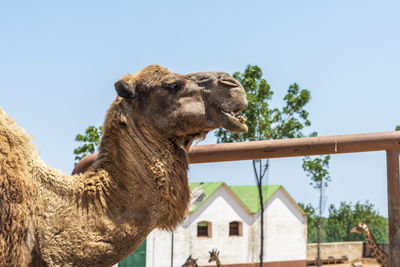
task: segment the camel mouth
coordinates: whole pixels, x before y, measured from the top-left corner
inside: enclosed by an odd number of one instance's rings
[[[223,117],[224,118],[222,122],[224,128],[232,132],[246,132],[248,129],[246,122],[247,118],[240,114],[240,110],[241,112],[246,106],[242,107],[241,107],[234,111],[228,111],[221,109],[219,109],[220,113]]]
[[[184,136],[177,136],[169,140],[177,146],[187,151],[195,140],[200,140],[198,141],[204,140],[208,132],[209,131],[202,131],[204,132],[200,132]]]

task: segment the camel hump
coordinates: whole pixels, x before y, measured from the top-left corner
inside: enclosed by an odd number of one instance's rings
[[[23,129],[19,127],[11,117],[7,115],[5,111],[0,107],[0,146],[0,150],[3,153],[7,151],[7,147],[13,147],[15,146],[29,144],[32,138],[29,134],[26,133]],[[31,145],[30,150],[33,150],[33,145]]]
[[[96,153],[95,153],[85,157],[77,163],[72,172],[72,175],[79,174],[83,173],[92,166],[96,159],[98,154]]]
[[[28,163],[28,159],[32,153],[33,147],[30,143],[30,136],[15,124],[14,120],[10,117],[0,108],[0,223],[0,266],[7,266],[10,262],[5,262],[7,258],[13,258],[22,266],[26,266],[30,260],[30,253],[34,244],[33,232],[31,234],[32,223],[30,215],[33,208],[31,206],[34,189],[32,185],[31,175],[26,167]]]

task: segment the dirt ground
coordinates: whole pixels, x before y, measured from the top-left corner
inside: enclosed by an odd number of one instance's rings
[[[380,266],[375,259],[369,258],[363,258],[362,261],[362,267],[380,267]],[[332,267],[351,267],[351,263],[345,263],[343,264],[335,264],[323,265],[321,266]]]

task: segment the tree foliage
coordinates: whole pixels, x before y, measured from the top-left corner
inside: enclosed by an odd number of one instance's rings
[[[77,147],[73,152],[75,155],[75,159],[77,162],[86,156],[92,154],[98,150],[103,132],[103,127],[101,126],[97,127],[93,126],[89,126],[85,131],[85,134],[77,134],[75,141],[81,143],[81,146]]]
[[[308,243],[316,243],[318,238],[317,234],[318,220],[318,216],[317,216],[315,208],[310,204],[306,205],[302,203],[298,203],[298,204],[303,211],[304,211],[307,216],[307,237]]]
[[[338,208],[332,205],[329,208],[329,217],[327,221],[327,227],[326,231],[330,242],[343,241],[365,241],[364,235],[360,234],[351,234],[349,231],[360,222],[365,221],[370,228],[377,242],[388,242],[388,223],[387,219],[379,215],[378,211],[373,207],[375,206],[367,201],[363,203],[358,202],[354,205],[346,202],[341,202]]]
[[[309,113],[303,108],[310,101],[310,92],[306,89],[301,89],[298,84],[294,83],[290,85],[284,98],[284,105],[281,109],[270,107],[270,101],[274,94],[266,80],[262,78],[262,72],[261,68],[255,65],[248,65],[243,73],[235,72],[232,76],[242,84],[246,92],[246,96],[248,100],[248,107],[242,113],[247,119],[248,131],[245,133],[230,133],[224,129],[220,129],[215,133],[217,137],[217,142],[236,142],[260,140],[267,140],[299,137],[303,136],[302,129],[311,124],[308,118]]]
[[[374,205],[367,201],[363,203],[358,202],[354,204],[346,202],[341,202],[337,208],[332,203],[329,208],[329,214],[328,218],[323,218],[322,221],[322,242],[335,242],[358,241],[365,241],[365,238],[363,234],[351,234],[350,230],[360,222],[363,221],[367,223],[371,230],[377,242],[388,243],[388,219],[380,215],[378,211],[375,209]],[[310,204],[304,205],[306,204],[299,203],[299,205],[307,215],[308,223],[308,243],[317,243],[317,226],[318,216],[314,207]]]
[[[323,207],[323,198],[324,192],[327,187],[330,180],[329,170],[328,172],[329,165],[330,155],[326,155],[325,157],[321,156],[316,157],[313,159],[310,157],[305,157],[303,160],[303,164],[302,166],[307,176],[311,178],[311,184],[316,190],[317,188],[319,193],[318,218],[316,223],[317,235],[317,241],[318,245],[317,250],[317,266],[321,266],[320,253],[320,243],[322,242],[323,234],[322,229],[323,231],[323,225],[324,221],[322,217]]]
[[[306,173],[306,174],[311,180],[310,185],[311,185],[316,189],[326,188],[331,180],[331,178],[328,171],[329,165],[330,155],[326,155],[325,157],[319,156],[312,159],[311,157],[305,157],[303,160],[303,169]]]
[[[302,89],[295,83],[290,85],[284,98],[284,104],[282,108],[273,108],[269,105],[273,95],[273,92],[266,80],[262,78],[262,73],[261,68],[255,65],[248,65],[243,73],[235,72],[232,76],[242,84],[245,90],[248,101],[248,106],[242,113],[247,119],[248,131],[245,133],[233,133],[229,132],[224,129],[220,129],[215,132],[218,143],[223,142],[236,142],[290,138],[299,137],[303,136],[302,130],[306,126],[310,125],[308,118],[309,113],[303,108],[310,101],[310,93],[307,89]],[[264,211],[262,189],[263,179],[269,168],[269,159],[266,159],[265,165],[262,160],[252,160],[253,167],[258,189],[259,197],[259,202],[261,207],[260,234],[260,267],[263,263]]]

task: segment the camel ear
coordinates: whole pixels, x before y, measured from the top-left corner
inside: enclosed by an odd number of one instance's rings
[[[118,80],[114,85],[117,92],[120,97],[125,98],[133,98],[136,96],[135,87],[130,85],[126,82],[122,80]]]

